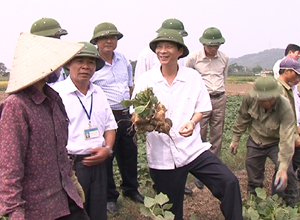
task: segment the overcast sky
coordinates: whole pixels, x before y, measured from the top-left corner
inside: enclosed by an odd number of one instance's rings
[[[124,36],[118,43],[117,50],[125,55],[128,59],[136,60],[140,51],[156,36],[156,31],[166,18],[176,18],[182,21],[189,35],[183,39],[191,52],[202,47],[198,39],[207,27],[213,26],[220,29],[226,41],[220,49],[232,58],[273,48],[285,48],[288,43],[300,44],[300,32],[299,19],[300,0],[294,0],[194,0],[84,0],[53,0],[49,1],[37,0],[1,0],[0,25],[1,29],[0,52],[0,61],[10,68],[12,63],[14,50],[19,33],[24,32],[29,33],[33,22],[43,17],[55,18],[69,34],[61,39],[73,41],[89,41],[93,34],[94,27],[101,22],[113,22]]]

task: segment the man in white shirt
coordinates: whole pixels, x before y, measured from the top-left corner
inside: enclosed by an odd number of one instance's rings
[[[290,44],[286,47],[285,52],[285,56],[274,63],[273,70],[274,76],[276,79],[278,78],[280,74],[279,75],[280,65],[281,61],[282,61],[287,57],[293,58],[294,59],[298,61],[300,57],[300,47],[298,45],[294,44]]]
[[[136,69],[135,67],[134,81],[137,82],[138,78],[144,73],[147,71],[151,70],[152,68],[160,66],[160,62],[155,53],[151,50],[149,46],[146,46],[140,53],[137,60]],[[188,33],[185,31],[183,23],[179,20],[174,18],[169,18],[171,19],[167,19],[162,23],[161,27],[155,32],[159,33],[160,31],[170,29],[178,31],[178,33],[184,37],[188,36]],[[185,194],[187,195],[191,195],[194,193],[193,192],[190,188],[186,187],[185,188]],[[184,58],[182,58],[178,60],[178,64],[183,66],[184,64]]]
[[[95,47],[91,44],[87,42],[82,43],[86,46],[66,65],[70,72],[70,76],[65,80],[54,85],[53,88],[58,92],[62,99],[64,104],[70,121],[69,128],[67,149],[70,156],[74,161],[73,168],[84,191],[86,198],[84,206],[91,220],[107,219],[106,204],[107,181],[105,160],[111,155],[116,133],[117,125],[105,95],[101,88],[90,83],[90,79],[93,75],[95,71],[101,69],[104,63]]]
[[[150,169],[151,175],[155,183],[157,193],[161,192],[167,195],[173,205],[171,210],[175,215],[175,220],[183,220],[183,211],[184,189],[188,173],[192,174],[203,182],[208,188],[221,202],[221,210],[227,220],[232,219],[243,219],[242,214],[242,205],[239,184],[238,180],[230,170],[214,154],[209,151],[210,143],[203,143],[199,134],[200,130],[199,123],[202,117],[203,112],[211,110],[210,98],[204,83],[199,73],[192,69],[178,65],[177,60],[188,55],[188,49],[184,44],[182,36],[176,30],[162,30],[150,44],[151,50],[156,53],[161,65],[141,75],[140,79],[136,82],[133,96],[148,87],[152,87],[155,94],[160,102],[165,105],[167,109],[166,116],[172,120],[173,125],[170,131],[170,135],[172,139],[166,134],[155,132],[151,132],[147,134],[147,158]]]

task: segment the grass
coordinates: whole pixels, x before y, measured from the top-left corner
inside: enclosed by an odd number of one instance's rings
[[[238,84],[245,83],[254,82],[257,77],[258,76],[228,76],[226,80],[226,84]]]
[[[0,91],[5,91],[8,83],[8,77],[0,77]]]

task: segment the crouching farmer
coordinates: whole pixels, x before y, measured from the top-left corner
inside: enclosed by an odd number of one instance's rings
[[[248,193],[255,194],[255,187],[263,187],[264,174],[266,159],[270,158],[275,165],[276,169],[273,180],[272,189],[272,194],[278,193],[286,201],[288,205],[293,206],[297,204],[299,200],[298,185],[291,162],[294,152],[295,140],[294,136],[295,130],[295,117],[291,105],[287,99],[281,95],[282,91],[275,78],[271,76],[262,76],[256,80],[253,88],[248,95],[245,96],[240,107],[236,121],[233,127],[233,138],[230,149],[233,154],[236,154],[239,140],[242,135],[248,130],[250,134],[247,141],[246,169],[248,176]],[[284,193],[285,190],[293,191],[295,193]]]

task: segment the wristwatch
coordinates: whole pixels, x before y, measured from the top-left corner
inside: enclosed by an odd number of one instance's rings
[[[113,152],[114,152],[110,146],[105,146],[105,148],[109,149],[109,150],[110,155],[108,156],[112,156]]]

